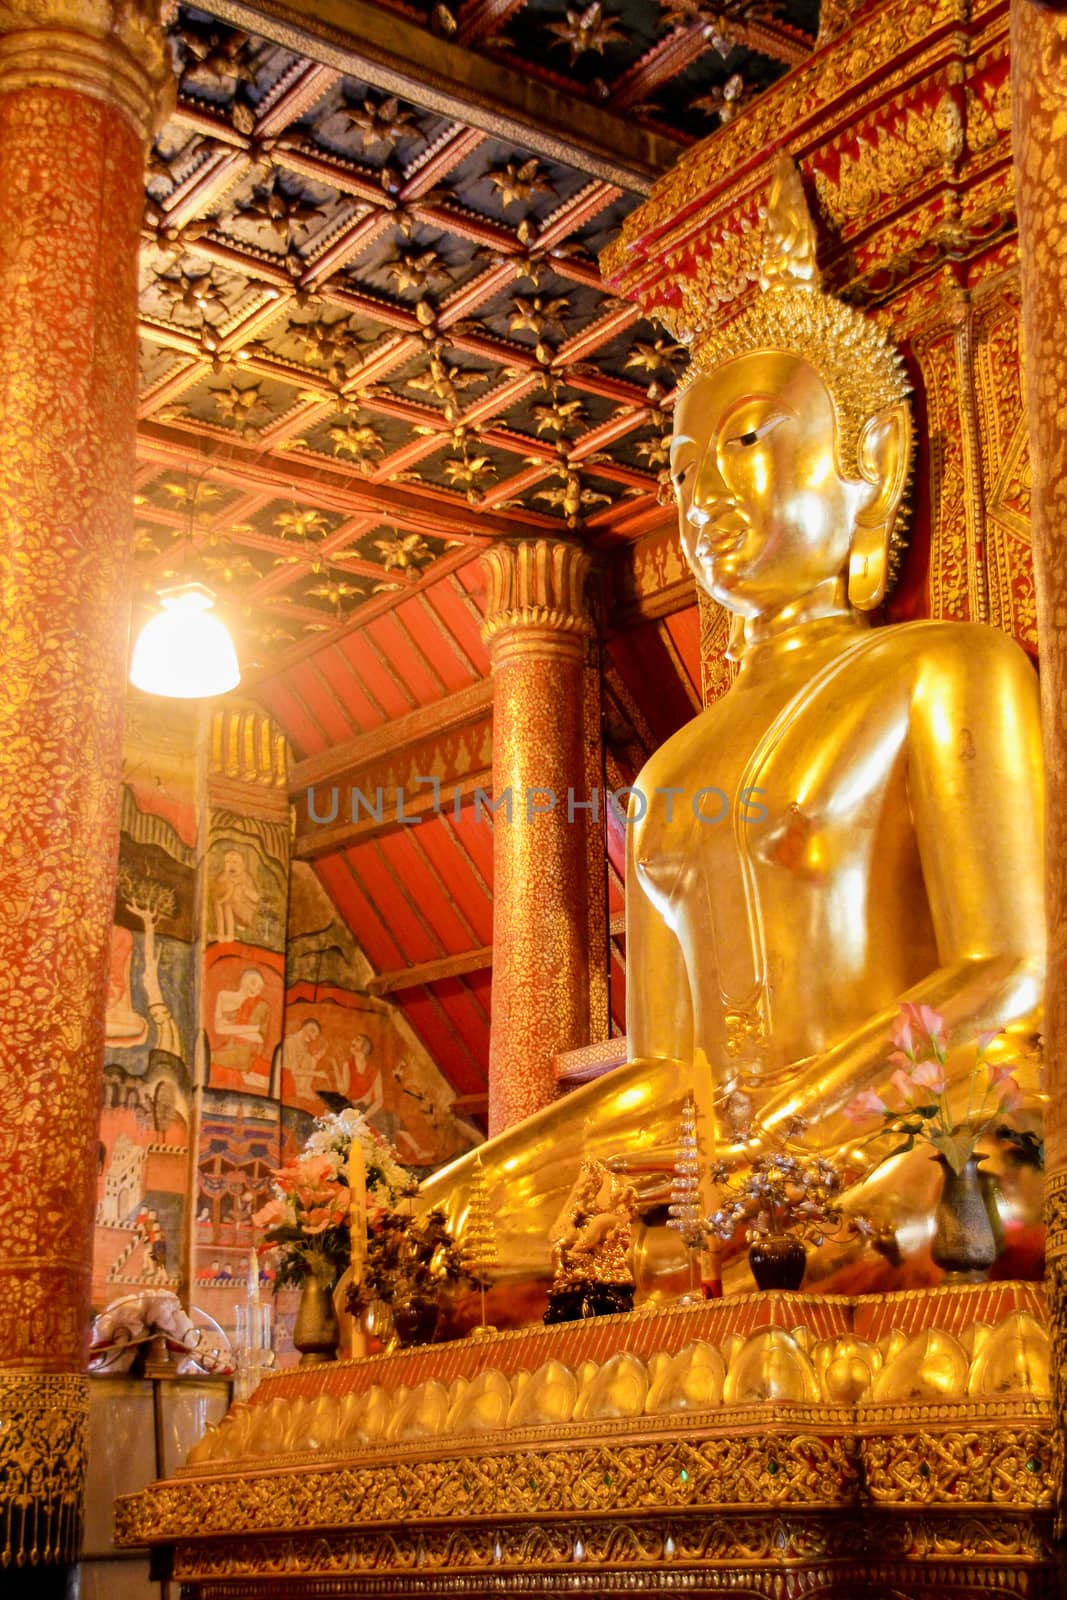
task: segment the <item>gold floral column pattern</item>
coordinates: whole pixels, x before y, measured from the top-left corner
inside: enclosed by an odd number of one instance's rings
[[[84,1377],[108,944],[112,917],[129,587],[136,368],[137,259],[145,139],[172,79],[156,10],[125,0],[0,0],[0,891],[0,1417],[0,1517],[4,1566],[69,1561],[77,1548],[87,1396]]]
[[[489,1133],[500,1132],[556,1098],[552,1057],[589,1041],[589,1010],[586,828],[586,766],[583,745],[584,666],[588,639],[594,631],[583,593],[591,560],[579,547],[560,541],[538,539],[495,544],[484,556],[488,592],[484,634],[490,649],[493,677],[494,892],[494,949],[489,1086]]]
[[[1067,698],[1067,350],[1064,307],[1067,303],[1067,16],[1039,7],[1031,0],[1013,0],[1011,38],[1016,181],[1019,220],[1027,411],[1030,431],[1033,539],[1048,798],[1046,892],[1049,950],[1044,1036],[1047,1075],[1046,1168],[1047,1266],[1054,1349],[1056,1448],[1061,1538],[1065,1532],[1064,1409],[1067,1404],[1067,728],[1063,717]]]

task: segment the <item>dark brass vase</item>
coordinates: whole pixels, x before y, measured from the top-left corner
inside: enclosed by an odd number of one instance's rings
[[[972,1155],[960,1173],[956,1173],[942,1155],[936,1158],[943,1174],[942,1190],[935,1213],[936,1228],[931,1248],[932,1260],[945,1272],[948,1282],[981,1282],[987,1279],[989,1270],[997,1256],[997,1244],[981,1179],[978,1156]]]
[[[392,1320],[398,1344],[405,1347],[433,1342],[437,1331],[439,1316],[439,1305],[435,1299],[417,1297],[407,1300],[394,1302],[392,1306]]]
[[[755,1239],[748,1248],[748,1261],[759,1290],[781,1290],[794,1291],[800,1288],[806,1268],[806,1251],[802,1241],[790,1235],[766,1235]]]
[[[336,1359],[339,1339],[339,1326],[333,1300],[333,1288],[324,1286],[314,1272],[309,1272],[304,1278],[293,1334],[294,1345],[301,1353],[300,1366],[325,1363]]]

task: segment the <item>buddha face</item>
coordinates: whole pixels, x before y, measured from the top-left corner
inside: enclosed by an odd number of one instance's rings
[[[876,493],[871,484],[841,479],[835,459],[835,416],[829,393],[816,371],[800,357],[781,352],[757,352],[739,357],[693,383],[678,402],[671,456],[683,549],[699,584],[719,603],[746,617],[763,616],[803,597],[846,570],[857,515]]]

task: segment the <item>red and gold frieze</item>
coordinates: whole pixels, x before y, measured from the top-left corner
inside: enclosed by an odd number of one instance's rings
[[[439,814],[455,816],[457,809],[473,802],[476,793],[481,790],[487,805],[492,799],[493,722],[487,709],[479,718],[463,727],[417,738],[397,752],[371,760],[328,782],[310,783],[295,795],[296,828],[294,855],[308,860],[347,844],[355,844],[413,823],[418,818]]]
[[[1036,653],[1038,639],[1031,528],[1031,471],[1029,431],[1023,407],[1020,286],[1014,271],[988,286],[988,292],[976,298],[973,379],[982,443],[982,489],[985,513],[986,561],[988,577],[989,620]]]
[[[614,564],[615,592],[613,596],[613,623],[622,628],[636,619],[662,615],[693,604],[696,596],[694,579],[686,564],[679,545],[674,514],[672,510],[665,513],[663,526],[647,534],[624,551]]]
[[[832,286],[874,293],[987,235],[1012,208],[1009,135],[1004,110],[1006,7],[1001,0],[971,8],[956,0],[920,7],[893,0],[873,10],[845,34],[829,42],[659,180],[649,201],[632,214],[601,262],[608,280],[683,337],[691,321],[695,289],[705,311],[735,303],[753,288],[758,270],[758,211],[783,137],[813,191],[828,244],[824,263]]]

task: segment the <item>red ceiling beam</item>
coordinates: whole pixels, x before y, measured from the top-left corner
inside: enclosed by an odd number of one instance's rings
[[[423,820],[472,804],[477,790],[492,795],[492,772],[488,769],[469,775],[455,784],[449,784],[447,798],[439,801],[429,786],[414,795],[406,793],[390,797],[380,820],[373,816],[365,816],[353,823],[350,814],[342,818],[344,805],[339,806],[337,822],[313,825],[298,833],[292,851],[294,859],[312,861],[370,842],[402,827],[419,826]],[[403,817],[396,815],[402,806]],[[347,794],[343,802],[350,803]]]

